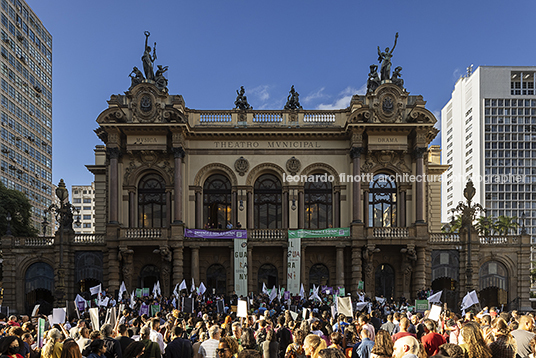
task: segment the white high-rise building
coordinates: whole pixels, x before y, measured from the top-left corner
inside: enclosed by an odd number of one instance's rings
[[[451,210],[464,200],[463,192],[466,181],[471,176],[477,191],[474,200],[486,208],[489,216],[496,218],[501,215],[519,218],[520,230],[524,227],[532,237],[533,243],[536,236],[536,97],[535,93],[536,67],[497,67],[481,66],[472,72],[471,70],[457,81],[450,100],[441,111],[441,126],[443,155],[441,164],[447,164],[451,167],[443,174],[442,193],[442,222],[451,221],[452,214]]]
[[[7,188],[25,192],[32,206],[33,225],[41,231],[41,223],[46,210],[52,203],[55,196],[52,183],[52,38],[37,16],[23,0],[0,0],[1,39],[0,48],[0,80],[1,84],[0,95],[0,148],[0,180]],[[49,225],[46,235],[52,235],[55,229]],[[48,222],[52,221],[52,215],[48,214]]]
[[[94,196],[95,191],[94,182],[90,185],[73,185],[71,189],[72,204],[78,213],[75,213],[73,227],[76,234],[91,234],[95,232],[95,213]],[[80,223],[78,226],[77,222],[77,218]]]

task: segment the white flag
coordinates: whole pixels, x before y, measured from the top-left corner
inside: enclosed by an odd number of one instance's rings
[[[206,292],[206,288],[203,282],[201,282],[199,288],[199,294],[202,295]]]
[[[85,311],[86,304],[87,304],[85,299],[81,296],[78,293],[74,301],[76,306],[76,309],[79,310],[80,306],[84,306],[83,307],[82,311]],[[32,317],[33,316],[36,314],[32,313]]]
[[[427,298],[428,302],[433,303],[441,303],[441,301],[442,291],[439,292],[434,294]]]
[[[320,286],[316,287],[313,283],[313,292],[309,298],[310,299],[314,300],[317,299],[321,302],[322,302],[321,298],[319,297],[318,292],[320,288]]]
[[[135,290],[133,290],[130,297],[130,308],[133,309],[134,309],[135,303]]]
[[[118,300],[121,301],[122,301],[123,297],[123,293],[127,291],[126,286],[124,281],[123,281],[120,287],[119,291]]]
[[[91,295],[95,295],[101,292],[102,291],[101,284],[98,285],[90,288],[90,291]]]
[[[305,292],[304,287],[302,282],[299,295],[301,298],[302,300],[305,296]]]
[[[479,303],[479,301],[475,290],[473,290],[465,295],[462,301],[462,305],[461,308],[463,312],[463,314],[465,314],[465,310],[475,304]]]
[[[376,300],[382,307],[385,303],[386,299],[384,298],[379,297],[375,297]]]
[[[274,285],[270,293],[269,298],[269,299],[270,304],[276,297],[278,293],[276,288],[275,285]]]
[[[177,289],[179,285],[180,284],[176,284],[176,285],[173,291],[173,295],[176,297],[179,297],[179,293],[178,293]]]
[[[357,303],[356,304],[356,311],[360,311],[369,305],[368,304],[367,302],[359,302]]]
[[[192,276],[192,284],[190,292],[191,290],[191,292],[195,292],[196,291],[194,279]]]
[[[185,279],[183,279],[179,286],[179,291],[184,290],[182,289],[187,289],[187,288],[186,284]]]
[[[358,297],[358,301],[361,302],[365,302],[365,294],[363,294],[357,293]]]
[[[156,286],[157,292],[157,293],[160,297],[162,294],[160,284],[158,279]]]
[[[266,286],[265,282],[263,282],[262,292],[265,294],[268,294],[268,290]]]

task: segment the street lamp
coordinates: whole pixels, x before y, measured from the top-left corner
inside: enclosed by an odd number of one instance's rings
[[[458,206],[453,211],[461,214],[462,225],[461,226],[466,228],[467,232],[467,250],[466,273],[466,290],[471,292],[473,287],[472,282],[473,269],[471,259],[471,233],[473,226],[473,222],[478,212],[479,213],[485,213],[485,210],[479,203],[471,204],[472,199],[476,193],[476,190],[471,180],[469,179],[463,192],[466,202],[459,202]]]
[[[68,200],[68,191],[62,178],[55,192],[60,202],[60,205],[53,204],[46,210],[44,220],[42,223],[44,234],[46,231],[46,227],[48,224],[46,217],[46,213],[50,213],[54,215],[59,225],[60,255],[58,273],[58,290],[57,297],[60,302],[63,301],[65,293],[63,263],[63,237],[64,231],[75,233],[72,226],[73,222],[73,211],[78,214],[79,210],[73,207]],[[79,225],[79,219],[75,224]]]
[[[12,217],[10,212],[8,212],[6,216],[7,224],[6,235],[12,235],[11,228],[11,223]]]

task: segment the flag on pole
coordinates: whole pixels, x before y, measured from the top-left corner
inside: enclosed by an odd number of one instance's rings
[[[91,295],[95,295],[101,292],[102,291],[101,284],[98,285],[90,288],[90,291]]]
[[[177,289],[179,285],[180,284],[176,284],[176,285],[173,291],[173,295],[176,297],[179,297],[179,293],[178,293]]]
[[[121,301],[122,301],[123,297],[123,293],[125,293],[127,291],[126,286],[124,281],[123,281],[120,287],[119,291],[118,300]]]
[[[77,295],[74,301],[77,309],[80,311],[84,312],[86,307],[86,303],[85,299],[78,294]],[[32,317],[35,316],[34,312],[33,314],[32,312]],[[35,309],[34,310],[35,312]]]
[[[262,292],[265,294],[268,294],[269,293],[267,288],[265,282],[263,282]]]
[[[187,289],[187,288],[186,284],[185,279],[183,279],[179,286],[179,291],[184,290],[182,289]]]
[[[191,292],[195,292],[196,291],[194,279],[192,276],[192,284],[190,292],[191,290]]]
[[[441,301],[442,291],[439,292],[434,294],[427,298],[428,302],[433,303],[441,303]]]
[[[199,288],[199,294],[202,295],[206,292],[206,288],[203,282],[201,282]]]
[[[465,314],[465,310],[475,304],[479,303],[479,301],[475,290],[472,291],[467,293],[464,297],[462,301],[461,310],[462,308],[462,314],[466,315]]]
[[[318,299],[321,303],[322,301],[318,294],[320,287],[321,286],[316,287],[313,283],[313,292],[311,296],[308,298],[313,300]]]
[[[301,285],[299,296],[301,297],[302,300],[305,296],[305,292],[304,287],[302,282]]]
[[[276,288],[275,285],[274,285],[270,293],[269,297],[270,303],[275,299],[278,293]]]
[[[160,297],[162,294],[160,284],[159,280],[158,279],[156,286],[157,290],[157,293]]]
[[[357,293],[358,297],[358,301],[361,302],[365,302],[365,294],[363,294]]]
[[[130,308],[133,309],[134,309],[135,303],[135,290],[133,290],[130,297]]]

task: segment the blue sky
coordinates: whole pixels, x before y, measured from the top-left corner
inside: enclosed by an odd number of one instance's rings
[[[187,107],[195,109],[232,109],[238,87],[245,86],[248,99],[255,109],[278,109],[283,107],[291,85],[295,85],[304,109],[345,108],[353,94],[363,91],[371,64],[377,63],[377,47],[392,47],[395,33],[399,32],[398,44],[394,52],[393,67],[401,66],[406,89],[412,94],[423,95],[429,109],[437,115],[449,98],[454,85],[469,65],[536,65],[536,50],[533,27],[536,2],[532,1],[385,1],[299,1],[255,1],[233,0],[162,1],[114,0],[102,1],[26,0],[53,37],[53,182],[64,178],[67,186],[90,183],[94,178],[84,165],[94,164],[94,146],[101,143],[92,130],[98,128],[95,120],[112,94],[121,94],[131,85],[128,76],[133,66],[141,67],[145,29],[151,32],[150,43],[157,42],[157,64],[168,65],[169,93],[183,95]],[[433,144],[441,144],[439,136]]]

